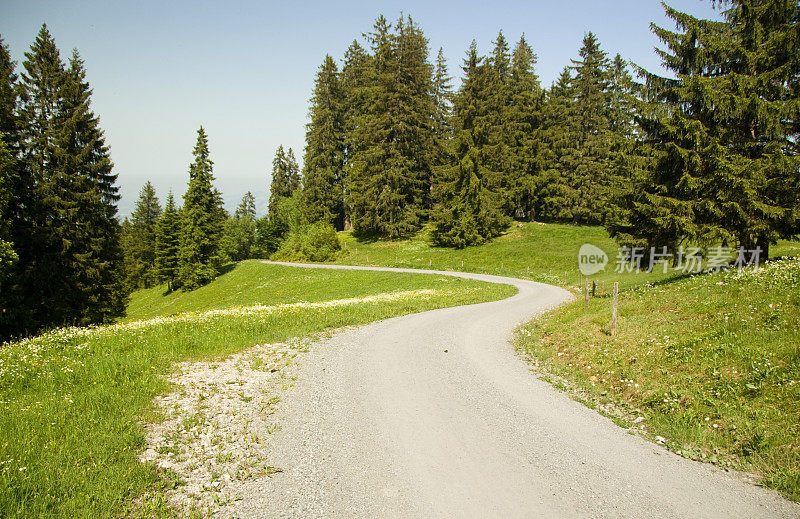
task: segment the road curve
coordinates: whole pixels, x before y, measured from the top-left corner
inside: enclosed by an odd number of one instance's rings
[[[633,518],[800,517],[800,507],[773,492],[746,483],[741,476],[682,458],[625,431],[534,376],[507,341],[517,325],[544,310],[569,300],[571,294],[560,288],[524,280],[476,274],[405,269],[279,263],[291,266],[441,274],[515,285],[519,293],[501,301],[442,309],[398,317],[344,331],[315,345],[304,361],[296,385],[287,392],[279,412],[280,429],[267,438],[269,461],[284,472],[249,482],[243,499],[220,511],[220,516],[257,517],[618,517]]]

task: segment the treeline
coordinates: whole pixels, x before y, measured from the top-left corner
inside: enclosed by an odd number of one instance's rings
[[[181,205],[170,192],[163,208],[149,182],[142,190],[134,213],[120,225],[117,215],[118,187],[99,121],[90,106],[91,91],[77,50],[65,63],[45,25],[26,54],[20,74],[0,38],[0,338],[29,333],[54,325],[101,323],[122,315],[129,290],[165,282],[169,289],[191,290],[213,279],[227,262],[262,257],[323,261],[340,248],[335,230],[352,229],[357,236],[392,239],[412,234],[428,223],[436,245],[460,247],[478,244],[501,233],[513,219],[603,224],[621,244],[647,248],[729,244],[768,255],[769,245],[800,233],[800,49],[798,0],[728,0],[722,21],[702,20],[665,6],[677,30],[651,26],[666,48],[657,51],[673,77],[662,77],[632,65],[641,82],[634,81],[622,56],[609,57],[592,32],[586,34],[575,59],[549,88],[542,88],[535,70],[537,58],[524,35],[511,45],[500,31],[488,56],[479,55],[475,41],[465,53],[461,86],[455,91],[441,48],[433,61],[422,29],[407,15],[393,24],[380,16],[363,42],[353,41],[340,64],[327,55],[317,73],[310,105],[302,170],[290,149],[275,152],[267,216],[256,218],[255,199],[249,192],[232,216],[225,211],[214,180],[207,137],[200,127]]]
[[[132,215],[123,221],[121,242],[124,254],[124,277],[127,288],[132,290],[166,284],[168,290],[192,290],[209,282],[221,272],[225,264],[253,258],[322,261],[329,259],[340,247],[334,228],[322,222],[309,223],[301,209],[301,179],[300,170],[291,148],[286,152],[281,145],[276,151],[272,166],[272,177],[267,215],[257,218],[255,196],[247,191],[232,216],[223,208],[221,194],[213,185],[213,167],[206,133],[202,127],[198,130],[197,143],[193,151],[194,160],[189,168],[189,179],[182,205],[178,206],[171,190],[163,208],[151,183],[147,182],[142,188]]]
[[[488,56],[480,56],[474,41],[464,58],[462,85],[454,93],[442,51],[431,64],[427,39],[410,16],[391,24],[381,16],[365,37],[366,49],[355,40],[345,54],[341,68],[327,55],[317,73],[306,136],[302,205],[309,221],[323,221],[361,236],[392,239],[413,233],[428,221],[437,245],[462,247],[477,244],[501,233],[512,219],[604,224],[621,243],[634,246],[707,245],[720,242],[768,251],[769,244],[798,234],[798,65],[798,0],[739,0],[725,2],[725,21],[701,20],[665,6],[666,14],[676,22],[677,32],[651,27],[667,47],[658,53],[675,78],[664,78],[633,66],[642,83],[632,80],[629,64],[618,54],[611,60],[591,31],[585,36],[577,56],[550,88],[542,88],[535,72],[536,56],[523,35],[512,48],[501,31]]]
[[[113,319],[124,312],[127,293],[122,275],[122,262],[116,204],[119,198],[108,150],[98,119],[91,109],[91,90],[87,81],[83,61],[76,50],[65,63],[47,29],[44,25],[26,55],[19,75],[8,49],[0,40],[0,338],[31,332],[53,325],[98,323]]]
[[[523,35],[512,47],[500,31],[489,56],[479,56],[476,41],[471,44],[463,63],[463,82],[454,92],[441,48],[431,65],[427,41],[418,25],[408,16],[391,25],[381,16],[366,37],[367,51],[355,40],[346,52],[341,71],[332,57],[326,56],[318,72],[307,125],[303,201],[309,219],[327,221],[340,230],[352,227],[359,236],[395,238],[418,231],[425,222],[432,222],[432,237],[440,245],[461,247],[476,244],[501,233],[512,219],[565,220],[580,223],[601,223],[609,210],[610,191],[615,179],[612,166],[634,136],[631,97],[633,86],[626,62],[618,55],[611,61],[592,33],[587,34],[577,57],[549,90],[542,88],[534,68],[538,58]]]

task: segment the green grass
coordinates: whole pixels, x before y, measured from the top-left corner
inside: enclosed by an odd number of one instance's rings
[[[246,262],[195,293],[164,295],[163,287],[134,294],[128,321],[108,328],[58,330],[29,340],[4,345],[0,350],[0,514],[4,517],[104,517],[133,514],[168,515],[170,511],[163,499],[163,489],[178,483],[169,475],[137,461],[144,442],[142,423],[157,419],[152,408],[153,397],[168,390],[164,376],[175,362],[187,359],[220,358],[258,343],[274,342],[326,330],[434,308],[492,300],[512,295],[514,288],[440,276],[403,275],[367,272],[313,271]],[[202,311],[257,304],[280,306],[207,313]],[[328,306],[311,303],[379,295],[366,301],[351,300]],[[311,304],[285,305],[303,300]],[[141,496],[151,496],[143,504]]]
[[[587,309],[582,300],[563,307],[520,329],[518,346],[548,373],[558,375],[584,402],[603,407],[610,403],[624,415],[645,417],[647,435],[664,437],[668,448],[685,456],[761,474],[765,485],[778,490],[793,500],[800,500],[800,259],[771,262],[757,272],[738,273],[734,271],[694,276],[655,286],[643,286],[623,293],[619,302],[618,334],[610,336],[611,301],[608,297],[592,299]]]
[[[349,232],[340,233],[343,249],[334,262],[347,265],[367,265],[486,273],[527,279],[574,288],[580,287],[585,278],[578,269],[578,251],[583,244],[592,244],[602,249],[610,260],[604,271],[589,277],[599,283],[619,282],[621,290],[641,285],[680,277],[679,273],[646,272],[618,274],[615,270],[619,246],[602,227],[534,223],[516,223],[503,235],[483,245],[461,249],[434,247],[429,244],[429,230],[425,229],[412,238],[393,241],[360,241]],[[800,255],[800,242],[781,242],[770,251],[772,255]]]
[[[339,234],[344,245],[335,263],[351,265],[372,265],[485,273],[528,279],[568,287],[579,287],[584,279],[578,268],[578,251],[583,244],[589,243],[599,247],[605,251],[609,259],[606,270],[591,277],[600,283],[618,280],[624,288],[672,277],[674,273],[663,274],[659,272],[619,275],[614,273],[618,246],[602,227],[533,223],[519,223],[514,225],[503,235],[483,245],[461,249],[434,247],[429,244],[428,231],[424,230],[412,238],[406,240],[366,242],[357,240],[350,232]]]
[[[357,297],[386,292],[458,285],[454,278],[443,276],[400,275],[388,272],[368,272],[298,268],[264,264],[257,260],[240,262],[235,269],[220,276],[213,283],[188,293],[179,291],[167,294],[164,286],[137,291],[132,296],[128,306],[125,322],[172,314],[259,304],[275,304],[320,301],[338,298]]]

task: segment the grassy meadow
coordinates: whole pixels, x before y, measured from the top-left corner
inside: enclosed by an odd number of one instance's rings
[[[780,491],[789,498],[800,501],[800,259],[770,262],[757,271],[733,271],[693,276],[658,285],[643,285],[620,294],[617,334],[610,334],[611,297],[592,298],[586,308],[582,299],[543,316],[519,330],[517,345],[550,379],[577,395],[580,400],[609,412],[627,426],[633,426],[678,454],[757,474],[765,485]]]
[[[0,515],[4,517],[99,517],[170,514],[159,493],[178,481],[137,459],[144,442],[142,423],[158,419],[152,408],[153,397],[168,390],[164,377],[177,360],[220,358],[256,344],[271,343],[326,330],[441,307],[492,300],[513,295],[514,288],[448,277],[361,272],[321,271],[276,266],[250,261],[241,263],[209,285],[191,294],[165,294],[163,286],[133,294],[128,321],[104,327],[62,329],[0,347]]]
[[[411,239],[391,241],[360,241],[348,232],[339,234],[343,247],[335,263],[351,265],[376,265],[381,266],[475,272],[521,278],[567,287],[579,287],[584,279],[578,268],[577,255],[582,244],[589,243],[601,248],[608,255],[609,263],[605,270],[592,277],[599,282],[617,280],[626,287],[673,277],[674,273],[663,274],[659,272],[618,275],[614,273],[618,246],[602,227],[533,223],[515,223],[505,234],[483,245],[461,249],[434,247],[430,245],[427,228]]]

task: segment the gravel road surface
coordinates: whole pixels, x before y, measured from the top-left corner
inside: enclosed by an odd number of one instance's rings
[[[344,268],[444,274],[515,285],[519,294],[501,301],[436,310],[394,318],[345,331],[314,345],[302,363],[297,383],[286,395],[277,412],[282,427],[268,438],[269,462],[284,472],[248,482],[243,498],[220,511],[221,517],[512,517],[739,518],[800,517],[800,507],[772,492],[745,482],[743,476],[684,459],[623,429],[537,378],[508,342],[517,324],[572,298],[564,289],[528,281],[487,275],[366,267],[297,265],[312,268]]]

